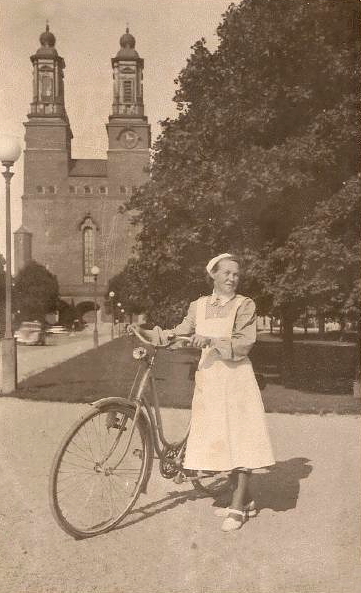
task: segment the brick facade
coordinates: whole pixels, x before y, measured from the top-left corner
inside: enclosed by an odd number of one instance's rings
[[[64,103],[63,77],[64,61],[55,50],[55,38],[48,29],[40,37],[41,47],[31,59],[33,66],[34,93],[28,120],[25,124],[24,179],[24,194],[22,200],[22,226],[14,235],[16,272],[31,258],[45,266],[58,278],[62,298],[75,304],[92,299],[94,285],[89,277],[89,266],[96,265],[101,269],[98,280],[99,294],[104,296],[108,280],[122,269],[130,256],[136,230],[129,224],[128,215],[119,210],[130,193],[149,179],[150,127],[144,114],[142,81],[143,61],[135,50],[135,39],[128,31],[120,38],[121,49],[113,60],[113,104],[107,127],[109,146],[106,159],[73,159],[71,153],[72,134]]]

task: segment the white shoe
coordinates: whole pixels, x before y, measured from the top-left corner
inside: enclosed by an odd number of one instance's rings
[[[249,517],[253,517],[257,515],[257,511],[254,500],[252,500],[244,507],[244,511],[247,515]],[[223,507],[218,507],[214,512],[215,515],[221,517],[228,517],[230,510],[229,506],[225,508]]]
[[[232,516],[227,516],[224,521],[221,528],[223,532],[228,532],[236,530],[242,527],[243,525],[248,519],[246,511],[241,511],[234,509],[229,508],[229,514],[236,515],[237,519]]]

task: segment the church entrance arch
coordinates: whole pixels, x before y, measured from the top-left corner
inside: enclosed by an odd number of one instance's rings
[[[86,323],[94,323],[95,320],[94,315],[94,301],[82,301],[75,306],[76,311],[78,319]],[[97,305],[97,312],[100,308],[99,302]]]

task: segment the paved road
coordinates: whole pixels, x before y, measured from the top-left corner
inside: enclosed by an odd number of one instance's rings
[[[47,346],[34,346],[18,345],[17,351],[18,363],[18,383],[31,375],[35,374],[80,354],[85,351],[93,348],[93,337],[92,328],[88,328],[82,332],[66,335],[47,335]],[[99,325],[99,344],[102,344],[110,340],[111,336],[110,323],[104,323]],[[0,378],[1,376],[1,357],[0,355]],[[1,340],[0,342],[0,352],[1,350]]]
[[[360,421],[359,417],[285,415],[271,414],[268,418],[278,463],[273,472],[253,477],[254,496],[262,512],[232,535],[220,532],[220,519],[213,515],[210,499],[197,497],[189,485],[179,486],[160,477],[155,466],[147,495],[142,495],[134,513],[122,528],[97,538],[77,542],[60,530],[53,520],[48,507],[47,480],[52,458],[62,435],[86,407],[82,405],[38,402],[0,398],[0,456],[3,466],[0,488],[0,555],[3,575],[0,584],[1,593],[344,593],[356,593],[360,582]],[[168,435],[178,436],[187,422],[188,410],[164,410]]]

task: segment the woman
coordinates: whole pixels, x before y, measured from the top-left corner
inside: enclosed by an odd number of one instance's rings
[[[226,509],[217,509],[216,514],[225,517],[222,531],[232,531],[241,527],[249,516],[256,513],[255,506],[249,495],[249,478],[253,469],[269,466],[275,463],[266,425],[264,409],[259,389],[248,354],[256,339],[256,318],[254,302],[249,298],[236,294],[239,278],[240,262],[233,254],[224,253],[210,260],[206,268],[214,284],[213,294],[191,303],[186,318],[171,331],[162,331],[162,338],[172,335],[191,335],[192,346],[203,348],[196,376],[192,410],[191,425],[183,467],[192,470],[231,471],[232,493],[231,506]]]

